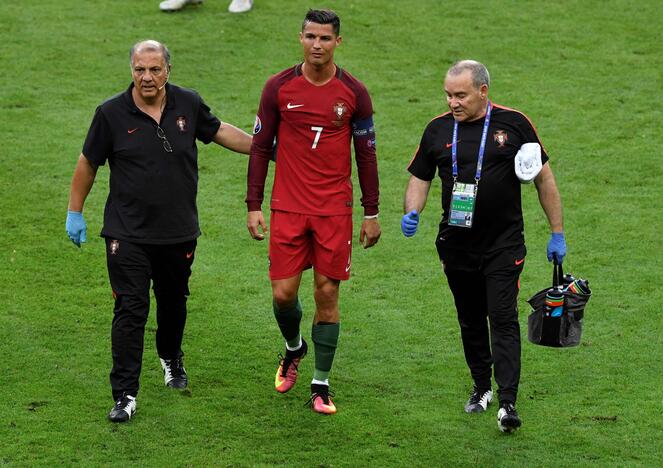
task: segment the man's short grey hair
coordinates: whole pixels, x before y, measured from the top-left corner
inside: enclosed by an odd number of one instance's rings
[[[446,76],[455,76],[463,73],[465,70],[470,70],[474,87],[478,89],[485,84],[488,88],[490,85],[490,76],[486,67],[480,62],[473,60],[462,60],[454,63],[449,69]]]
[[[144,40],[138,42],[131,47],[130,52],[130,66],[133,66],[133,60],[134,54],[138,51],[151,51],[160,52],[164,58],[167,66],[171,65],[170,64],[170,53],[167,47],[162,43],[155,40]]]

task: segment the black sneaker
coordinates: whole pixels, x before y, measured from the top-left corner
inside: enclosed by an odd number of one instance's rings
[[[182,357],[179,357],[175,359],[160,359],[164,374],[165,385],[175,389],[186,389],[188,382],[188,378],[183,364]]]
[[[500,408],[497,414],[497,420],[500,431],[510,433],[515,432],[520,427],[522,423],[517,412],[514,404],[510,402],[500,402]]]
[[[136,409],[136,400],[134,396],[128,395],[124,395],[118,399],[108,415],[108,419],[112,422],[118,423],[123,422],[128,422],[135,413]]]
[[[492,402],[493,394],[491,389],[480,390],[475,386],[464,408],[465,413],[478,413],[485,412],[488,406]]]

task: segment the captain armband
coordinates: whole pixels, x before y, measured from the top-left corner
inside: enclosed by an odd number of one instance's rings
[[[373,120],[372,116],[360,120],[356,120],[352,122],[352,127],[353,135],[355,138],[368,139],[368,147],[375,147],[375,132]]]

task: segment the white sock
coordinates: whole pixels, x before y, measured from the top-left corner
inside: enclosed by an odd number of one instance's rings
[[[330,386],[329,385],[328,379],[326,379],[323,381],[318,380],[314,379],[312,379],[311,384],[320,385]]]
[[[295,351],[299,350],[302,346],[302,339],[300,335],[298,346],[292,347],[288,346],[287,341],[286,344],[286,349],[290,351]]]

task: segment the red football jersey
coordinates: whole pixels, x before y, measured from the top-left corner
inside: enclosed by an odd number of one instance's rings
[[[269,162],[273,157],[276,142],[276,169],[271,202],[271,209],[313,215],[339,215],[352,213],[351,149],[350,140],[354,135],[355,153],[365,215],[377,214],[379,190],[371,100],[363,84],[339,67],[334,77],[322,86],[313,85],[303,76],[300,64],[270,78],[264,87],[255,126],[248,173],[247,202],[249,211],[259,210],[263,199],[264,186]]]

